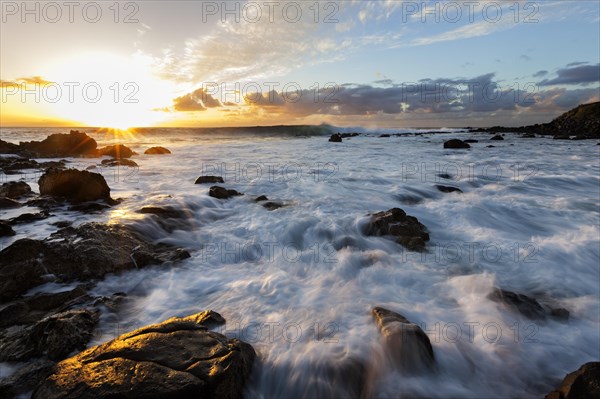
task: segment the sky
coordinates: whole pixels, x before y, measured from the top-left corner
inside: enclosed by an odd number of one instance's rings
[[[0,126],[92,126],[121,128],[148,126],[196,127],[317,124],[378,128],[495,126],[517,126],[547,122],[577,105],[600,100],[600,1],[406,1],[394,0],[366,1],[111,1],[59,1],[1,1],[0,50]]]

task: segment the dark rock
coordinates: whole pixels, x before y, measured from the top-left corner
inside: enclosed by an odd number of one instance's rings
[[[199,176],[195,182],[195,184],[205,184],[209,183],[211,184],[220,183],[224,183],[224,181],[222,177],[218,176]]]
[[[4,141],[0,139],[0,154],[17,154],[21,152],[21,148],[18,145]]]
[[[440,191],[446,193],[450,193],[455,192],[462,193],[462,190],[459,188],[451,186],[438,185],[434,186]]]
[[[551,308],[542,306],[536,299],[529,296],[498,288],[494,288],[487,298],[495,302],[501,303],[505,305],[510,309],[517,312],[530,319],[535,320],[540,320],[544,319],[549,315],[560,320],[568,320],[569,316],[569,311],[563,308]]]
[[[486,146],[486,148],[495,148],[495,146],[493,145],[490,145]]]
[[[118,159],[129,158],[135,154],[131,149],[126,146],[122,144],[118,144],[110,146],[104,147],[98,150],[98,156],[109,156],[113,158]]]
[[[264,195],[262,195],[258,197],[255,200],[255,202],[268,201],[268,198]]]
[[[472,139],[466,139],[468,140],[464,140],[464,142],[469,144],[474,143],[478,143],[478,140]]]
[[[504,138],[503,137],[499,135],[497,135],[493,136],[490,140],[501,141],[499,140],[504,140]]]
[[[67,228],[52,234],[49,238],[42,240],[20,239],[0,252],[0,303],[23,294],[31,288],[48,281],[49,276],[59,282],[67,282],[99,278],[108,273],[114,273],[147,266],[173,262],[190,257],[187,251],[164,244],[153,244],[132,228],[120,225],[106,225],[94,223],[88,223],[75,228]]]
[[[68,210],[74,212],[91,213],[95,213],[102,212],[110,208],[110,206],[106,204],[94,202],[86,202],[71,206]]]
[[[46,219],[51,216],[50,215],[47,211],[41,211],[43,212],[35,213],[25,213],[18,216],[14,218],[11,218],[10,221],[12,225],[29,223]]]
[[[50,375],[55,362],[47,359],[37,359],[16,371],[15,373],[5,378],[0,378],[0,399],[9,399],[17,397],[18,395],[30,392],[43,380]]]
[[[68,227],[72,225],[72,222],[70,221],[57,221],[59,222],[52,223],[52,225],[60,229],[62,229]]]
[[[171,151],[166,148],[159,146],[155,147],[152,147],[148,149],[143,154],[152,155],[171,154]]]
[[[88,309],[71,310],[50,316],[26,328],[7,330],[0,336],[0,361],[25,361],[35,357],[45,356],[53,360],[63,359],[75,350],[82,350],[92,337],[92,332],[99,319],[99,311]]]
[[[383,138],[388,138],[391,136],[388,134],[382,134],[378,137]]]
[[[222,187],[218,186],[212,186],[209,190],[209,196],[220,199],[228,199],[235,196],[239,196],[243,195],[243,194],[236,191],[237,190],[230,189],[226,189]]]
[[[144,207],[137,212],[144,214],[151,214],[166,218],[185,218],[187,215],[185,211],[179,210],[172,207]]]
[[[569,140],[571,139],[570,135],[557,135],[552,139],[557,140]]]
[[[578,370],[571,373],[566,376],[559,387],[545,396],[545,399],[583,399],[600,398],[600,362],[590,362],[581,366]]]
[[[138,165],[135,161],[128,159],[106,159],[101,162],[102,165],[108,167],[124,166],[127,167],[138,167]]]
[[[28,195],[32,194],[31,187],[27,183],[20,181],[16,182],[14,181],[12,182],[4,183],[0,188],[0,197],[6,197],[12,199],[16,199]]]
[[[466,149],[471,148],[469,144],[461,140],[455,139],[453,139],[448,141],[444,142],[444,148],[449,149]]]
[[[15,232],[10,225],[4,221],[1,221],[0,219],[0,237],[14,236],[16,234]]]
[[[0,209],[4,209],[21,207],[21,203],[12,199],[5,197],[0,197]]]
[[[273,202],[268,202],[262,205],[262,206],[268,210],[270,211],[278,209],[284,206],[284,204]]]
[[[438,174],[437,176],[444,179],[452,180],[453,178],[454,177],[449,174],[445,173],[440,173],[442,174]]]
[[[70,134],[53,134],[49,136],[44,140],[40,142],[20,142],[20,148],[34,153],[43,157],[57,157],[80,156],[86,155],[91,156],[95,155],[97,144],[95,140],[84,133],[77,131],[70,131]]]
[[[536,138],[536,135],[533,133],[525,133],[520,137],[523,138]]]
[[[103,200],[112,202],[110,195],[110,189],[102,175],[86,171],[82,171],[74,169],[63,170],[49,169],[39,180],[40,194],[65,199],[71,202],[77,203],[90,201]]]
[[[332,134],[330,137],[329,142],[337,142],[341,143],[342,141],[342,135],[338,134]]]
[[[402,209],[394,208],[387,211],[377,213],[372,216],[365,233],[372,236],[394,236],[396,242],[410,250],[421,252],[425,250],[426,242],[430,240],[426,227],[419,222],[417,218],[407,215]]]
[[[207,330],[210,324],[223,323],[222,317],[214,312],[204,312],[184,318],[172,318],[160,324],[148,326],[121,336],[109,342],[89,349],[56,365],[52,374],[43,381],[33,393],[32,399],[140,398],[226,398],[241,399],[245,382],[249,375],[256,355],[254,349],[248,344]]]
[[[42,196],[28,201],[24,204],[28,206],[36,207],[47,210],[58,207],[64,205],[64,203],[56,199],[49,196]]]
[[[404,372],[409,373],[417,373],[433,369],[435,361],[432,345],[426,333],[417,325],[411,322],[401,315],[392,311],[380,307],[376,307],[372,309],[372,314],[385,341],[385,345],[389,355],[394,365]]]

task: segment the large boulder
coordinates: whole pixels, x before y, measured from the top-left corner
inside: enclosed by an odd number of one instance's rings
[[[135,154],[135,152],[126,146],[122,144],[118,144],[110,146],[104,147],[98,150],[98,156],[109,156],[116,159],[129,158]]]
[[[153,244],[131,227],[116,224],[106,225],[95,223],[88,223],[75,228],[70,227],[60,230],[44,240],[20,239],[0,252],[0,303],[14,298],[25,293],[29,289],[48,281],[67,282],[100,278],[107,274],[154,265],[170,263],[190,257],[187,251],[164,244]]]
[[[18,181],[13,181],[5,183],[0,186],[0,197],[4,197],[12,199],[16,199],[24,196],[32,194],[31,188],[26,182]]]
[[[209,326],[224,323],[223,318],[215,312],[207,311],[183,318],[172,318],[162,323],[145,327],[123,335],[109,342],[89,349],[56,365],[52,374],[45,379],[32,394],[32,399],[143,398],[224,398],[241,399],[245,381],[249,376],[256,355],[254,349],[248,344],[208,330]]]
[[[154,155],[171,154],[171,151],[166,148],[159,146],[155,147],[152,147],[148,149],[144,152],[144,154],[149,155]]]
[[[71,130],[69,134],[52,134],[42,141],[20,142],[20,148],[31,152],[43,157],[56,157],[79,156],[91,156],[95,155],[97,144],[95,140],[82,132]]]
[[[600,398],[600,362],[591,362],[583,365],[578,370],[567,375],[564,379],[559,387],[545,396],[545,399],[577,399]]]
[[[434,367],[435,361],[432,345],[426,333],[417,325],[411,322],[401,315],[392,311],[379,307],[375,307],[372,311],[373,317],[385,342],[385,347],[392,363],[404,372],[411,373],[416,373],[430,370]]]
[[[222,187],[218,186],[212,186],[209,190],[209,196],[219,199],[227,199],[231,198],[235,196],[240,196],[244,194],[236,191],[237,190],[230,189],[226,189]]]
[[[451,139],[451,140],[444,142],[444,148],[447,149],[468,149],[472,147],[467,143],[461,140],[457,139]]]
[[[38,181],[41,195],[48,195],[52,197],[63,199],[76,203],[88,201],[104,200],[108,202],[112,202],[110,195],[110,189],[102,175],[95,173],[73,169],[62,170],[54,169],[49,169]]]
[[[393,236],[397,243],[412,251],[416,251],[421,252],[425,250],[426,243],[430,238],[426,227],[419,222],[417,218],[406,214],[402,209],[394,208],[387,211],[379,212],[371,216],[371,219],[366,228],[365,234],[372,236]]]
[[[195,184],[207,184],[224,183],[224,179],[220,176],[213,176],[207,175],[205,176],[201,176],[196,179]]]

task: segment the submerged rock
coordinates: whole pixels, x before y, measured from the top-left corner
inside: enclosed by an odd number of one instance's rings
[[[225,323],[223,318],[215,312],[207,311],[183,318],[174,318],[123,335],[109,342],[89,349],[56,365],[51,375],[46,378],[33,393],[32,399],[143,398],[241,398],[245,382],[250,374],[256,354],[249,344],[207,330],[212,325]]]
[[[155,147],[152,147],[148,149],[143,154],[152,155],[171,154],[171,151],[166,148],[159,146]]]
[[[0,197],[4,197],[12,199],[17,199],[23,196],[32,194],[31,188],[26,182],[18,181],[18,182],[14,181],[12,182],[4,183],[0,188]]]
[[[268,201],[268,197],[264,195],[262,195],[258,197],[253,201],[257,202]]]
[[[402,209],[394,208],[387,211],[377,213],[372,216],[365,233],[372,236],[394,236],[396,242],[410,250],[420,252],[425,250],[426,243],[430,238],[426,227],[419,222],[417,218],[407,215]]]
[[[457,187],[440,185],[436,185],[435,187],[440,191],[446,193],[450,193],[455,192],[462,193],[462,191],[461,189]]]
[[[578,370],[567,375],[564,379],[559,387],[545,396],[545,399],[583,399],[600,398],[600,362],[590,362],[581,366]]]
[[[169,206],[165,207],[156,207],[150,206],[152,207],[144,207],[137,212],[144,214],[151,214],[166,218],[183,218],[187,216],[186,212]]]
[[[206,184],[210,183],[211,184],[220,183],[224,183],[224,181],[222,177],[218,176],[201,176],[196,179],[195,184]]]
[[[467,143],[461,140],[457,139],[451,139],[451,140],[444,142],[444,148],[449,149],[467,149],[472,147]]]
[[[173,262],[190,257],[189,253],[182,249],[163,244],[152,244],[131,227],[120,225],[106,225],[95,223],[88,223],[75,228],[67,228],[60,230],[44,240],[20,239],[0,252],[0,303],[23,294],[29,289],[49,281],[66,282],[99,278],[107,274],[168,262]]]
[[[240,196],[245,194],[241,193],[240,193],[235,190],[231,189],[226,189],[222,187],[218,186],[212,186],[209,190],[209,196],[219,199],[227,199],[231,198],[235,196]]]
[[[40,194],[63,199],[76,203],[89,201],[104,200],[113,203],[110,194],[110,189],[102,175],[95,173],[73,169],[64,170],[50,169],[39,179]]]
[[[266,209],[270,211],[278,209],[285,206],[285,205],[280,203],[274,202],[267,202],[262,205],[265,209]]]
[[[381,334],[385,341],[385,346],[394,365],[404,372],[411,373],[416,373],[430,370],[434,367],[435,361],[432,345],[426,333],[418,326],[411,322],[401,315],[392,311],[380,307],[376,307],[372,309],[372,314]]]
[[[128,147],[122,144],[117,144],[110,146],[104,147],[98,150],[98,156],[109,156],[116,159],[130,158],[132,156],[136,153]]]
[[[569,317],[569,311],[563,308],[544,308],[536,299],[529,296],[498,288],[494,288],[487,298],[495,302],[501,303],[513,310],[532,320],[539,320],[544,319],[549,315],[558,319],[567,320]]]

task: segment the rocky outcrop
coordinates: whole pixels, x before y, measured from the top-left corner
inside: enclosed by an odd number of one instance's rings
[[[372,215],[371,219],[366,228],[365,234],[373,236],[392,236],[397,243],[412,251],[417,251],[421,252],[425,250],[426,243],[430,238],[426,227],[419,222],[417,218],[406,214],[402,209],[394,208],[387,211],[380,212]]]
[[[159,146],[155,147],[152,147],[148,149],[144,152],[144,154],[149,155],[154,155],[171,154],[171,151],[166,148]]]
[[[600,398],[600,362],[591,362],[583,365],[576,371],[571,373],[566,376],[559,387],[545,396],[545,399],[577,399]]]
[[[195,184],[207,184],[224,183],[223,177],[219,176],[201,176],[196,179]]]
[[[74,203],[101,200],[112,202],[110,195],[110,189],[102,175],[95,173],[73,169],[62,170],[54,169],[49,169],[38,181],[41,195],[48,195],[55,198],[64,199]]]
[[[44,240],[20,239],[0,252],[0,303],[14,298],[25,293],[29,289],[49,281],[67,282],[100,278],[108,273],[114,273],[155,264],[171,263],[191,256],[187,251],[163,244],[152,244],[132,228],[120,225],[106,225],[95,223],[88,223],[75,228],[70,227],[60,230]]]
[[[42,141],[21,142],[19,145],[20,149],[25,150],[34,154],[39,157],[59,157],[82,156],[93,156],[96,154],[97,144],[95,140],[82,132],[72,130],[69,134],[52,134]]]
[[[496,135],[494,136],[489,140],[500,141],[504,140],[504,138],[500,135]]]
[[[250,345],[236,339],[230,339],[220,334],[207,330],[213,325],[224,323],[224,319],[215,312],[207,311],[183,318],[173,318],[159,324],[148,326],[121,336],[109,342],[89,349],[56,365],[52,372],[33,393],[32,399],[103,398],[185,398],[200,397],[241,399],[244,384],[250,373],[256,354]]]
[[[209,190],[209,196],[219,199],[227,199],[231,198],[235,196],[239,196],[244,195],[244,194],[232,189],[226,189],[222,187],[218,186],[212,186]]]
[[[526,295],[494,287],[493,291],[486,298],[503,305],[515,312],[519,313],[528,318],[534,320],[539,320],[544,319],[548,316],[563,320],[568,320],[569,316],[569,311],[563,308],[555,308],[548,306],[544,306],[537,301],[536,299]]]
[[[406,373],[418,373],[433,369],[435,361],[432,345],[426,333],[418,326],[411,322],[401,315],[392,311],[379,307],[375,307],[372,311],[373,317],[384,340],[384,344],[390,359],[395,366]]]
[[[338,132],[337,134],[332,134],[329,139],[329,142],[333,142],[340,143],[344,140],[342,140],[342,134],[341,136]]]
[[[4,197],[12,199],[17,199],[24,196],[31,195],[32,193],[31,187],[25,182],[19,181],[9,182],[5,183],[0,186],[0,197]]]
[[[111,146],[103,147],[97,151],[98,156],[109,156],[115,159],[129,158],[136,153],[128,147],[122,144],[117,144]]]
[[[472,147],[467,143],[461,140],[457,139],[452,139],[445,142],[444,143],[444,148],[447,149],[467,149]]]

